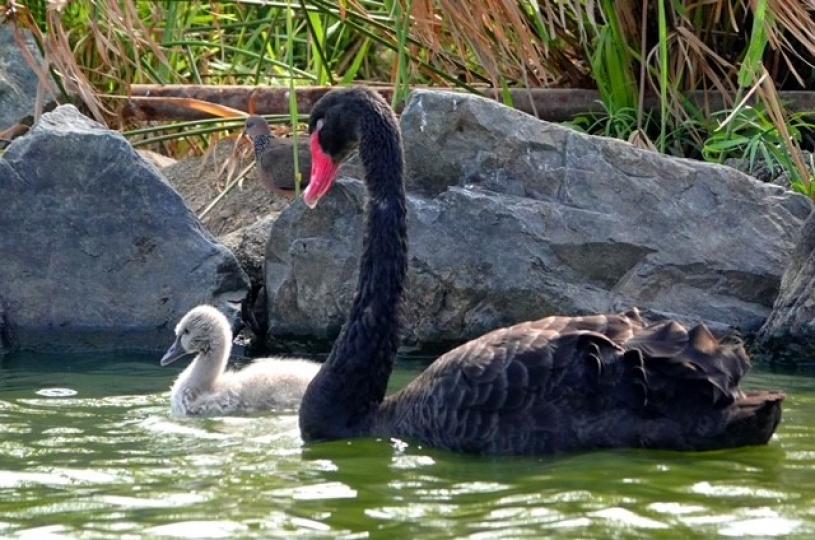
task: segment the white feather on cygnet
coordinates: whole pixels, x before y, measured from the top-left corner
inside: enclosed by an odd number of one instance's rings
[[[298,408],[305,389],[320,367],[318,363],[297,359],[269,358],[255,360],[252,364],[238,371],[225,371],[232,344],[232,334],[229,322],[221,312],[209,305],[200,305],[189,311],[175,327],[176,340],[160,361],[161,365],[165,366],[183,357],[195,355],[194,360],[178,377],[171,389],[171,412],[180,416],[211,416],[271,410],[289,410]]]

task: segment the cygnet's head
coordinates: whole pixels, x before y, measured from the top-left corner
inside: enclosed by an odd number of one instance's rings
[[[231,342],[231,328],[227,319],[219,310],[209,305],[199,305],[188,312],[180,321],[175,328],[176,340],[163,356],[160,362],[162,367],[184,357],[210,352],[214,346],[223,347]]]

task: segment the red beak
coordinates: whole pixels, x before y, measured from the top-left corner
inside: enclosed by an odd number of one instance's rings
[[[318,135],[320,129],[316,129],[311,135],[310,147],[311,151],[311,174],[310,181],[304,193],[303,198],[306,205],[310,208],[315,208],[318,202],[331,188],[338,172],[339,165],[334,162],[332,158],[323,151],[320,145]]]

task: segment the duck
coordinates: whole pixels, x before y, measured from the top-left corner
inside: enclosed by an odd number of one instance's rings
[[[257,176],[266,189],[288,199],[294,199],[296,192],[293,158],[293,138],[275,138],[272,134],[268,124],[264,118],[255,114],[246,118],[244,133],[253,142],[256,164]],[[309,169],[308,153],[300,154],[300,166],[305,170]],[[305,189],[308,179],[299,186]]]
[[[635,309],[625,313],[548,317],[494,330],[441,355],[403,389],[385,396],[399,343],[400,326],[399,313],[406,282],[408,260],[403,148],[397,120],[389,105],[375,92],[362,86],[332,90],[316,102],[309,119],[311,178],[302,200],[312,210],[331,189],[341,163],[356,150],[363,164],[367,196],[363,243],[355,295],[348,317],[321,368],[305,390],[299,411],[300,434],[306,443],[363,437],[394,438],[454,452],[484,455],[544,455],[615,448],[645,448],[694,451],[767,444],[780,422],[785,393],[773,390],[743,391],[739,385],[751,364],[741,341],[734,337],[716,338],[702,323],[689,329],[673,319],[647,324]]]
[[[232,344],[232,331],[228,320],[218,309],[210,305],[200,305],[193,308],[182,317],[175,329],[176,339],[160,360],[160,366],[167,366],[185,357],[194,357],[193,361],[178,377],[171,388],[171,413],[177,416],[217,416],[273,410],[279,411],[296,409],[308,384],[318,371],[319,363],[301,359],[265,358],[256,360],[239,371],[226,370]]]

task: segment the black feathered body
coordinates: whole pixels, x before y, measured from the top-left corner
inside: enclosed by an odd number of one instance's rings
[[[376,435],[401,437],[434,447],[479,454],[544,454],[605,448],[634,447],[696,450],[766,443],[778,423],[783,394],[743,395],[737,384],[750,365],[739,341],[720,343],[701,325],[689,331],[672,321],[646,326],[635,311],[620,315],[577,317],[551,317],[493,331],[441,356],[409,385],[384,401],[372,433]],[[766,408],[760,430],[742,421],[754,418],[756,405]]]
[[[696,450],[766,443],[779,423],[783,393],[768,392],[743,395],[738,384],[750,365],[740,341],[715,339],[702,325],[688,331],[674,321],[645,325],[635,310],[618,316],[551,317],[490,332],[443,355],[400,392],[384,398],[396,354],[399,331],[398,315],[407,268],[407,253],[402,149],[396,118],[382,98],[368,89],[356,88],[330,92],[314,106],[309,124],[323,151],[339,161],[358,143],[368,190],[365,233],[357,290],[349,317],[322,368],[306,390],[300,409],[301,436],[307,441],[366,436],[399,437],[450,450],[482,454],[543,454],[617,447],[636,447]]]

